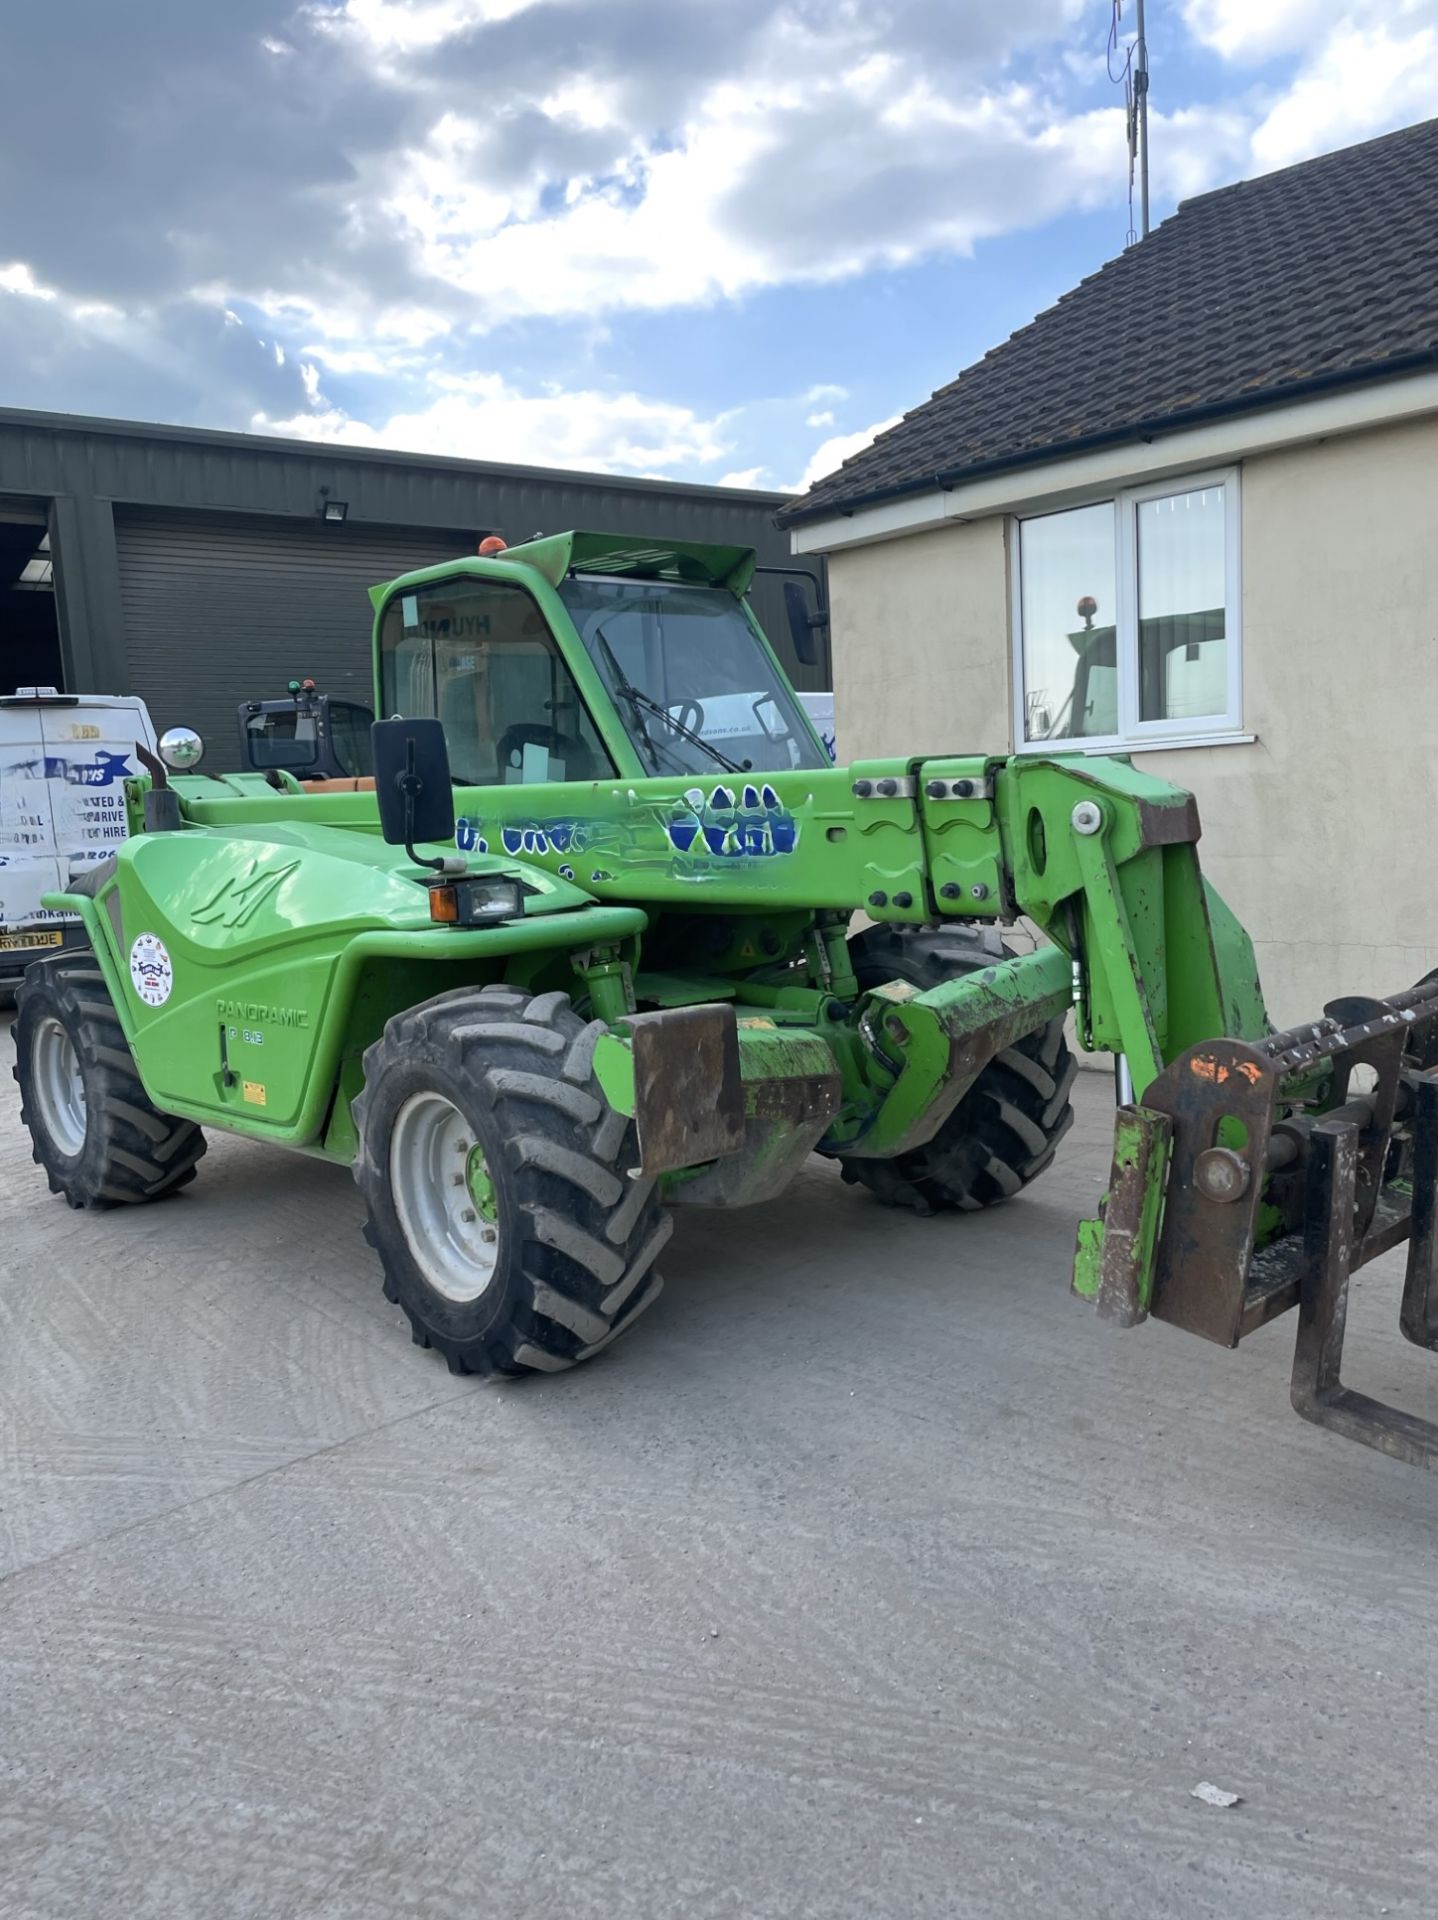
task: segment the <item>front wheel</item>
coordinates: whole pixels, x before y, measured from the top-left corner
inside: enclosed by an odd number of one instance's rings
[[[1074,1118],[1069,1095],[1078,1066],[1065,1042],[1062,1019],[1055,1019],[999,1052],[984,1069],[930,1142],[889,1160],[847,1155],[840,1160],[844,1180],[866,1185],[882,1203],[927,1214],[946,1209],[978,1210],[1013,1197],[1048,1166]],[[873,926],[852,938],[850,951],[859,988],[870,989],[899,979],[923,991],[1006,958],[1009,951],[993,930],[955,926],[926,929]]]
[[[19,988],[13,1033],[17,1051],[14,1075],[20,1087],[23,1121],[31,1133],[33,1158],[46,1172],[50,1188],[75,1208],[133,1204],[169,1194],[190,1182],[207,1145],[198,1125],[157,1111],[145,1093],[103,976],[91,953],[80,952],[30,965]]]
[[[381,1258],[386,1296],[406,1312],[416,1342],[441,1352],[453,1372],[486,1375],[560,1371],[590,1357],[631,1325],[661,1291],[655,1258],[672,1230],[651,1178],[632,1177],[634,1125],[606,1104],[591,1067],[601,1022],[583,1022],[562,992],[533,996],[506,986],[449,993],[396,1016],[364,1057],[365,1086],[354,1107],[361,1142],[354,1175],[370,1212],[365,1235]]]

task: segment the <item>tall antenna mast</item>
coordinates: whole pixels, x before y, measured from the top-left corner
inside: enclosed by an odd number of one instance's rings
[[[1124,86],[1128,159],[1128,183],[1129,225],[1124,245],[1130,246],[1150,231],[1148,143],[1148,107],[1149,77],[1145,19],[1145,0],[1136,0],[1136,38],[1124,51],[1120,71],[1114,72],[1113,61],[1119,51],[1119,32],[1123,0],[1114,0],[1107,52],[1109,80]],[[1136,174],[1140,201],[1140,231],[1134,229],[1134,191]]]
[[[1138,157],[1141,215],[1141,237],[1147,237],[1150,229],[1148,144],[1148,100],[1149,84],[1148,57],[1145,28],[1145,0],[1137,0],[1136,26],[1137,30],[1133,64],[1133,84],[1134,112],[1137,123]]]

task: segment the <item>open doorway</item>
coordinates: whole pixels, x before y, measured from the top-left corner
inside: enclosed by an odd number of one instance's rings
[[[24,686],[52,686],[63,689],[61,651],[48,532],[43,518],[8,517],[0,507],[0,696]]]

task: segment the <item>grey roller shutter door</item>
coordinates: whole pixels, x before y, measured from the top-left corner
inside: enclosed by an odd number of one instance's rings
[[[115,525],[129,670],[123,690],[143,696],[158,730],[177,723],[196,727],[207,743],[206,768],[223,772],[239,765],[236,709],[241,699],[282,695],[289,678],[313,677],[322,690],[369,705],[371,698],[369,587],[408,570],[442,562],[474,551],[474,532],[377,528],[187,513],[139,513],[116,508]]]

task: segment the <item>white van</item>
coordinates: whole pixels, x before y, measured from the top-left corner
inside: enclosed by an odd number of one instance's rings
[[[26,688],[0,699],[0,987],[13,985],[28,964],[50,950],[82,941],[74,918],[44,907],[42,895],[66,888],[81,872],[105,858],[128,833],[122,782],[141,771],[134,754],[137,741],[154,753],[156,741],[148,710],[140,698],[61,694],[52,688]]]

